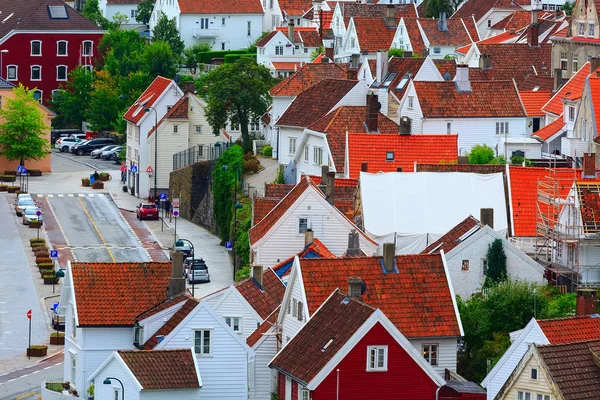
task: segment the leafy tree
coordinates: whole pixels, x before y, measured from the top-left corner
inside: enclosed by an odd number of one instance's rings
[[[223,154],[217,161],[213,174],[213,206],[214,216],[219,236],[223,242],[230,238],[230,230],[233,214],[233,191],[238,189],[234,187],[236,176],[243,166],[243,150],[241,146],[237,145],[233,145],[223,153]]]
[[[530,159],[528,159],[522,156],[518,156],[517,155],[513,156],[510,159],[512,165],[521,165],[525,162],[525,166],[531,166],[533,165]]]
[[[458,6],[462,0],[424,0],[424,4],[425,16],[431,18],[438,18],[441,12],[445,12],[447,17],[450,17]]]
[[[24,160],[38,160],[43,158],[48,154],[49,148],[49,142],[42,136],[51,128],[43,123],[43,114],[39,108],[39,104],[33,97],[35,90],[29,90],[19,83],[19,86],[13,89],[14,99],[7,98],[5,106],[0,111],[0,116],[5,120],[0,126],[0,154],[9,160],[20,160],[20,165],[24,165]]]
[[[197,83],[198,93],[203,93],[207,104],[205,111],[207,120],[212,127],[214,135],[219,134],[222,127],[230,120],[239,124],[242,132],[242,139],[243,147],[246,152],[251,151],[251,142],[248,125],[250,121],[261,116],[267,109],[270,103],[270,98],[268,91],[273,85],[274,81],[268,69],[263,66],[257,65],[254,60],[243,58],[233,63],[225,64],[204,75]]]
[[[118,83],[117,78],[109,74],[105,69],[97,73],[97,78],[93,84],[93,90],[90,96],[90,101],[88,106],[87,119],[90,124],[90,128],[95,131],[109,130],[113,130],[113,125],[119,116],[119,112],[123,109],[123,101],[119,95]]]
[[[153,41],[162,41],[167,42],[170,46],[174,55],[178,57],[182,54],[185,45],[178,31],[175,19],[169,19],[166,14],[162,13],[157,23],[152,32]]]
[[[82,12],[83,16],[104,29],[108,29],[111,24],[102,14],[99,8],[99,0],[87,0],[84,5]]]
[[[136,21],[143,24],[147,25],[150,21],[154,6],[154,0],[145,0],[138,4],[137,9]]]
[[[113,22],[115,29],[117,29],[121,27],[121,25],[128,23],[129,19],[129,17],[122,13],[118,12],[113,15]]]
[[[475,145],[472,149],[468,156],[468,160],[469,164],[489,164],[494,158],[494,150],[490,147],[486,145]]]
[[[488,265],[484,287],[489,287],[497,283],[507,279],[506,260],[506,256],[503,247],[502,239],[495,239],[489,246],[486,256]]]
[[[86,121],[86,108],[81,106],[89,104],[92,87],[95,78],[95,74],[82,67],[79,67],[69,72],[69,79],[66,83],[54,96],[50,103],[51,108],[55,111],[56,115],[52,123],[55,128],[80,128],[83,121]]]
[[[562,7],[561,6],[561,10],[565,12],[566,16],[571,16],[573,12],[574,6],[574,2],[572,2],[566,1]]]
[[[134,30],[110,30],[108,34],[103,37],[99,45],[99,54],[103,57],[103,62],[101,66],[114,76],[127,76],[133,72],[138,72],[143,63],[140,57],[144,51],[147,44],[145,40]]]
[[[183,54],[183,61],[185,66],[191,70],[192,74],[196,74],[197,67],[200,60],[200,54],[210,51],[210,45],[207,43],[201,42],[203,43],[197,43],[193,45],[195,46],[189,47],[184,49]]]
[[[177,72],[177,62],[169,44],[163,41],[156,41],[146,47],[142,56],[142,59],[150,76],[158,76],[158,75],[169,78],[173,78]]]

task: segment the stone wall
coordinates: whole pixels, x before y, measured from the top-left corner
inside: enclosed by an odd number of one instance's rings
[[[170,173],[169,183],[170,193],[172,198],[179,198],[180,202],[180,216],[193,222],[213,232],[215,231],[215,222],[213,214],[212,175],[212,171],[214,167],[214,162],[202,161],[181,168]]]

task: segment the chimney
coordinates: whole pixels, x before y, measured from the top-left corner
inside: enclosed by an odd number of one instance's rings
[[[182,294],[185,292],[185,278],[183,275],[184,271],[183,266],[184,255],[183,252],[178,251],[174,251],[171,253],[172,265],[172,271],[171,276],[169,280],[167,291],[167,298],[173,298]]]
[[[385,273],[390,273],[395,272],[395,243],[383,243],[383,260]]]
[[[326,189],[326,199],[333,207],[334,205],[335,189],[335,172],[331,171],[327,172]]]
[[[595,178],[596,174],[595,166],[596,160],[596,154],[594,153],[584,153],[583,156],[583,176],[587,178],[587,177],[591,177]]]
[[[355,299],[362,300],[362,287],[363,281],[358,277],[349,277],[348,280],[348,296],[351,298]]]
[[[313,243],[314,239],[314,233],[312,229],[311,228],[307,228],[305,232],[305,247]]]
[[[542,8],[539,1],[537,0],[532,0],[531,2],[532,18],[531,23],[533,24],[537,24],[538,20],[538,11]]]
[[[334,57],[334,48],[332,47],[326,47],[325,50],[325,55],[321,60],[322,63],[328,63],[330,59],[333,59]]]
[[[454,81],[457,88],[459,92],[471,92],[472,90],[469,79],[469,70],[468,65],[464,64],[458,64],[456,68],[456,74],[453,81]]]
[[[377,95],[371,92],[367,93],[366,106],[366,126],[368,132],[378,132],[378,117],[380,106]]]
[[[555,68],[554,71],[554,90],[555,92],[559,90],[562,85],[563,82],[562,77],[562,69],[560,68]]]
[[[327,175],[329,171],[329,169],[328,165],[322,165],[321,168],[321,182],[318,186],[320,190],[324,193],[326,193],[327,181]]]
[[[484,54],[481,55],[480,60],[480,68],[485,69],[483,70],[488,70],[492,68],[491,59],[489,55],[484,53]]]
[[[539,45],[539,24],[535,23],[531,23],[527,30],[527,41],[530,47],[538,47]]]
[[[376,54],[376,80],[378,84],[381,84],[387,75],[388,73],[388,55],[387,51],[383,50],[383,51],[378,50]]]
[[[410,51],[404,51],[403,54],[403,58],[412,58],[412,54],[414,54]]]
[[[295,39],[294,36],[294,24],[293,20],[289,19],[291,20],[288,23],[288,38],[290,42],[294,43]]]
[[[411,118],[407,117],[408,116],[404,116],[400,118],[400,135],[404,136],[408,136],[411,135],[411,130],[412,122]]]
[[[397,167],[396,171],[397,170],[396,172],[402,172],[402,167]]]
[[[394,5],[390,4],[388,4],[386,9],[385,24],[388,28],[396,26],[396,22],[395,18],[396,10]]]
[[[592,57],[590,60],[590,74],[594,73],[600,66],[600,57]]]
[[[481,208],[480,211],[480,222],[485,225],[487,225],[491,228],[493,229],[494,225],[494,209],[492,208]]]
[[[258,283],[262,288],[263,285],[263,266],[261,265],[254,265],[252,268],[252,276]]]
[[[598,313],[597,309],[598,305],[597,292],[593,289],[581,289],[577,291],[576,308],[576,316],[584,316]]]
[[[368,172],[368,163],[366,162],[362,162],[361,165],[361,172]]]
[[[446,13],[442,11],[439,16],[438,27],[439,31],[443,32],[447,32],[448,30],[446,17]]]
[[[348,247],[346,253],[347,257],[348,256],[356,257],[361,255],[361,252],[359,240],[359,236],[358,232],[354,229],[352,229],[350,233],[349,231],[348,238]]]
[[[195,92],[195,86],[193,81],[185,81],[182,86],[182,91],[185,93],[183,94],[189,93],[194,94]]]

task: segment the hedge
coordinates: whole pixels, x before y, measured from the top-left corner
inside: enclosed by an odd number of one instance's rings
[[[256,59],[256,55],[254,54],[226,54],[224,58],[224,62],[225,64],[232,63],[242,58],[247,58]]]
[[[245,49],[243,50],[218,51],[211,51],[197,54],[199,55],[198,63],[209,64],[213,58],[224,58],[228,55],[235,54],[249,54],[247,50]]]

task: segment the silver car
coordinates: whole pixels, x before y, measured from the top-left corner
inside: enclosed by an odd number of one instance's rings
[[[105,146],[99,149],[93,150],[90,154],[91,158],[101,158],[102,154],[106,151],[108,151],[118,146],[114,145],[107,145],[109,146]]]
[[[26,207],[35,207],[35,203],[31,197],[27,198],[28,197],[22,197],[24,198],[19,198],[15,206],[15,211],[17,216],[22,216],[23,212]]]
[[[34,222],[41,222],[41,225],[43,225],[43,212],[38,208],[34,206],[35,207],[27,207],[25,208],[23,213],[22,220],[23,225],[29,225],[29,223]],[[38,211],[42,214],[38,217],[37,213]]]

